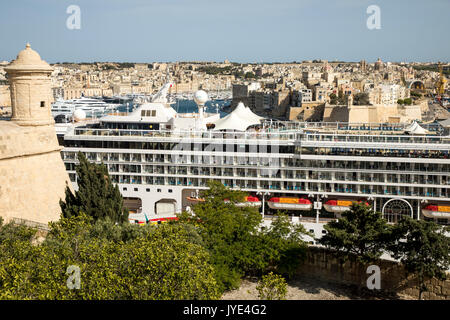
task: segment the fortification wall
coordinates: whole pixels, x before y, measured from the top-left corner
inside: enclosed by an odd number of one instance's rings
[[[362,288],[367,288],[367,280],[371,274],[366,274],[368,265],[376,265],[380,267],[381,275],[381,290],[390,293],[404,294],[418,298],[419,292],[417,278],[411,275],[408,276],[403,266],[395,261],[384,260],[380,260],[375,263],[367,264],[360,263],[355,259],[350,259],[342,264],[333,252],[323,248],[313,247],[309,247],[305,262],[297,271],[297,275],[305,275],[323,280],[342,284],[358,286]],[[429,291],[422,294],[424,299],[443,300],[450,300],[450,279],[443,281],[432,279],[426,282]]]

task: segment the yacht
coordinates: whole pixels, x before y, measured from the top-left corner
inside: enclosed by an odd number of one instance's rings
[[[106,112],[115,110],[117,107],[117,105],[111,103],[107,103],[100,99],[82,97],[78,99],[64,100],[58,98],[56,102],[52,104],[51,112],[53,117],[55,117],[62,114],[67,115],[72,115],[74,111],[80,109],[86,112],[87,115],[96,115],[103,114]]]

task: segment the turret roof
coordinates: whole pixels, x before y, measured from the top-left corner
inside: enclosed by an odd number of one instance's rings
[[[37,70],[46,71],[51,71],[53,70],[48,63],[41,59],[40,55],[29,46],[31,45],[27,43],[26,48],[19,52],[16,59],[11,62],[5,69],[5,71]]]

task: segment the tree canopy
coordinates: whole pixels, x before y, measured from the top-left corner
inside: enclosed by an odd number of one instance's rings
[[[422,299],[422,293],[428,290],[425,284],[426,280],[434,277],[441,280],[447,279],[446,272],[450,267],[450,239],[445,235],[446,230],[432,221],[416,220],[408,217],[403,219],[394,227],[393,234],[394,241],[388,247],[395,258],[400,260],[408,272],[417,275],[419,287],[419,299]]]
[[[353,104],[356,105],[370,105],[369,96],[367,93],[363,92],[359,93],[356,93],[354,96]]]
[[[292,274],[303,258],[306,247],[299,234],[305,230],[301,227],[295,227],[285,218],[276,219],[271,228],[261,230],[262,217],[256,208],[235,206],[244,199],[245,193],[225,188],[220,182],[208,181],[209,189],[204,191],[202,197],[206,200],[193,206],[193,214],[183,213],[180,217],[180,221],[192,224],[196,227],[204,242],[205,246],[211,254],[211,259],[216,271],[216,278],[223,290],[237,288],[243,275],[259,275],[273,268],[276,272]]]
[[[318,242],[328,248],[336,250],[342,257],[346,258],[350,255],[355,255],[361,262],[370,262],[379,258],[382,254],[385,247],[390,240],[391,228],[383,218],[381,213],[373,211],[370,207],[365,204],[354,202],[348,211],[342,213],[342,217],[337,221],[332,221],[325,225],[324,227],[327,232]]]
[[[0,226],[0,299],[142,299],[146,300],[183,299],[219,299],[220,293],[209,259],[209,253],[200,245],[190,240],[195,239],[194,230],[175,224],[167,224],[156,226],[118,225],[109,220],[99,220],[92,225],[92,218],[83,213],[51,224],[51,230],[44,242],[33,246],[30,240],[34,233],[29,227],[10,225]],[[66,269],[70,266],[78,266],[80,271],[80,289],[70,289],[67,284],[69,276]]]
[[[128,211],[123,205],[123,200],[118,187],[111,182],[107,168],[104,164],[100,164],[90,163],[86,158],[83,153],[79,152],[78,157],[79,163],[76,167],[78,190],[73,193],[67,186],[65,193],[65,201],[60,201],[61,210],[64,217],[78,216],[82,212],[96,220],[109,217],[112,221],[122,223],[128,221]]]

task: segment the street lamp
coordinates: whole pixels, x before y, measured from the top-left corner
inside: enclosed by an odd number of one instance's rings
[[[263,219],[265,215],[265,196],[271,195],[270,194],[270,192],[265,192],[259,191],[255,194],[260,195],[262,195],[262,215]]]
[[[322,208],[322,202],[320,202],[320,199],[323,198],[327,198],[328,196],[327,194],[321,195],[318,193],[316,196],[316,201],[314,204],[314,209],[316,209],[316,223],[319,223],[319,219],[320,211]],[[313,198],[314,196],[313,194],[309,194],[308,197]]]
[[[368,198],[369,201],[373,201],[373,211],[376,212],[376,199],[374,197],[370,196]]]

